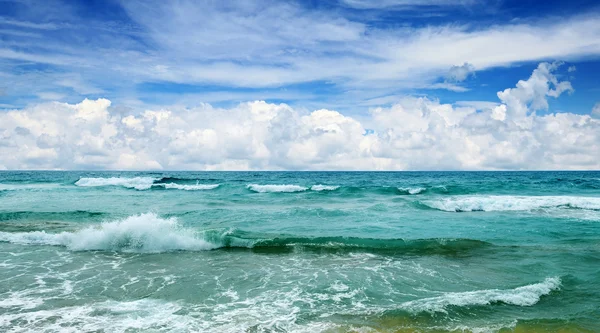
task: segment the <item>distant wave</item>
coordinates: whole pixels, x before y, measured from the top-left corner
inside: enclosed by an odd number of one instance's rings
[[[249,190],[260,193],[284,193],[303,192],[308,190],[320,192],[323,191],[334,191],[340,188],[340,186],[324,185],[320,184],[316,185],[312,185],[311,187],[307,187],[296,185],[290,185],[284,184],[280,185],[274,184],[267,184],[263,185],[259,184],[250,184],[246,186]]]
[[[269,185],[251,184],[247,186],[249,190],[260,193],[277,193],[282,192],[280,193],[302,192],[308,190],[308,188],[303,186],[295,185]]]
[[[198,183],[194,185],[190,185],[173,183],[165,183],[163,184],[153,184],[153,186],[161,186],[167,189],[175,189],[191,191],[196,190],[209,190],[214,189],[220,186],[220,184],[200,184]]]
[[[560,288],[561,282],[560,277],[551,277],[546,279],[542,282],[506,290],[493,289],[464,292],[458,292],[446,293],[440,296],[429,298],[420,299],[413,301],[403,303],[400,307],[412,312],[445,312],[449,306],[458,306],[458,307],[487,305],[495,303],[502,303],[520,306],[531,306],[537,303],[543,295],[547,295],[553,291]]]
[[[311,190],[314,191],[332,191],[336,190],[340,188],[340,186],[322,185],[318,184],[320,185],[315,185],[311,186]]]
[[[61,184],[55,183],[30,183],[12,184],[0,183],[0,191],[7,191],[30,190],[38,190],[51,189],[56,188],[61,186]]]
[[[144,177],[122,178],[118,177],[102,178],[89,178],[83,177],[78,180],[75,184],[76,186],[85,187],[113,186],[122,186],[128,188],[133,188],[139,190],[146,190],[151,188],[155,181],[160,180],[160,178]]]
[[[28,245],[42,245],[63,246],[74,251],[100,250],[108,251],[152,253],[175,251],[200,251],[227,248],[251,249],[255,251],[266,251],[272,253],[286,253],[297,248],[322,252],[342,252],[355,251],[396,253],[420,255],[446,254],[451,255],[492,246],[489,242],[467,239],[418,239],[414,240],[394,239],[378,239],[347,237],[298,237],[290,236],[268,237],[256,237],[242,231],[229,229],[225,230],[211,230],[199,231],[182,226],[176,218],[162,218],[153,213],[146,213],[125,218],[72,232],[50,233],[43,231],[17,232],[0,232],[0,241]]]
[[[569,208],[593,210],[600,210],[600,197],[557,196],[507,196],[459,196],[421,201],[421,204],[434,209],[451,212],[494,211],[524,211],[545,208]]]
[[[399,187],[398,190],[404,193],[409,193],[407,194],[414,195],[419,194],[427,190],[426,188],[422,187]]]
[[[82,177],[75,184],[76,186],[85,187],[117,186],[139,190],[147,190],[153,187],[162,187],[166,189],[175,189],[191,191],[196,190],[208,190],[217,188],[220,184],[199,184],[199,181],[194,185],[190,184],[166,183],[158,183],[159,181],[163,181],[163,178],[142,177],[124,178],[117,177],[105,178],[88,178]]]

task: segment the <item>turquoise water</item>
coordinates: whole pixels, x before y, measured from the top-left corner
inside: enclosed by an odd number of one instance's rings
[[[163,173],[89,172],[0,172],[0,331],[15,332],[92,332],[521,332],[600,332],[600,172],[167,172]]]

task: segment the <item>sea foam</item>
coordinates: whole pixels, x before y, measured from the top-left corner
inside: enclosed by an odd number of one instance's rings
[[[147,190],[153,187],[162,187],[166,189],[174,189],[190,191],[201,190],[209,190],[214,189],[220,186],[220,184],[199,184],[199,181],[194,185],[190,184],[166,183],[155,183],[162,178],[143,177],[123,178],[119,177],[103,178],[88,178],[82,177],[75,184],[76,186],[85,187],[116,186],[121,186],[127,188],[132,188],[138,190]]]
[[[320,185],[314,185],[309,188],[313,191],[333,191],[339,189],[340,186],[323,185],[319,184]]]
[[[404,193],[409,193],[407,194],[414,195],[419,194],[427,190],[425,189],[427,188],[419,187],[408,188],[404,187],[399,187],[398,190]]]
[[[468,292],[458,292],[446,293],[440,296],[416,300],[403,303],[401,307],[412,312],[446,312],[447,306],[474,306],[487,305],[500,302],[507,304],[521,306],[531,306],[537,303],[541,297],[551,292],[560,288],[561,282],[560,277],[550,277],[539,283],[524,286],[513,289],[502,290],[496,289],[472,291]]]
[[[208,190],[215,189],[221,185],[219,184],[202,184],[196,183],[195,185],[191,185],[172,183],[165,183],[163,184],[155,184],[152,186],[161,186],[167,189],[174,189],[190,191],[201,190]]]
[[[101,178],[93,178],[81,177],[75,184],[76,186],[85,187],[113,186],[122,186],[128,188],[133,188],[139,190],[146,190],[151,188],[155,181],[160,179],[149,177],[143,177],[123,178],[119,177]]]
[[[295,192],[302,192],[308,190],[308,188],[303,186],[295,185],[268,185],[250,184],[246,187],[252,191],[262,193],[273,193],[284,192],[288,193]]]
[[[600,197],[557,196],[455,196],[455,197],[433,200],[422,201],[421,203],[431,208],[451,212],[490,211],[522,211],[546,208],[557,208],[559,207],[594,210],[600,210]]]
[[[20,244],[64,246],[73,251],[97,250],[152,253],[183,250],[190,251],[198,251],[215,249],[220,246],[206,241],[193,230],[182,227],[175,218],[162,219],[153,213],[146,213],[111,222],[102,223],[99,227],[90,227],[74,232],[64,232],[53,234],[42,231],[19,233],[0,232],[0,241]]]

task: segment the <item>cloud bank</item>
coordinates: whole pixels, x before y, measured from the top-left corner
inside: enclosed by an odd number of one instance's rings
[[[354,118],[332,110],[323,109],[309,112],[293,108],[285,104],[273,104],[262,101],[247,102],[230,109],[215,108],[207,103],[194,108],[147,110],[140,113],[129,113],[127,109],[112,107],[108,99],[86,100],[78,104],[51,102],[0,114],[0,169],[107,169],[266,170],[440,170],[553,169],[600,169],[600,120],[587,115],[564,113],[548,114],[537,111],[548,110],[548,100],[573,91],[569,81],[560,81],[553,73],[560,64],[541,63],[528,79],[519,81],[515,87],[498,92],[499,103],[495,106],[489,103],[479,110],[476,104],[445,104],[423,97],[405,97],[392,107],[370,108],[368,117]]]

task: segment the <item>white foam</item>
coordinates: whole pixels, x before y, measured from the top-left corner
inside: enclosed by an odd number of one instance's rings
[[[559,288],[561,283],[560,278],[556,277],[547,278],[542,282],[524,286],[513,289],[503,290],[496,289],[465,292],[460,292],[446,293],[441,296],[421,299],[403,303],[400,307],[413,312],[446,312],[447,306],[467,306],[486,305],[499,302],[520,306],[531,306],[537,303],[541,297]]]
[[[271,193],[284,192],[288,193],[295,192],[300,192],[308,190],[308,188],[303,186],[295,185],[268,185],[250,184],[246,187],[252,191],[262,193]]]
[[[332,191],[337,190],[340,186],[323,185],[319,184],[320,185],[313,185],[311,188],[312,191]]]
[[[85,187],[113,186],[122,186],[128,188],[133,188],[139,190],[145,190],[150,189],[155,181],[160,179],[149,177],[143,177],[123,178],[119,177],[101,178],[89,178],[83,177],[78,180],[75,184],[76,186]]]
[[[423,192],[426,191],[426,188],[420,187],[410,188],[400,187],[397,189],[403,192],[406,192],[412,195],[418,194]]]
[[[192,251],[211,250],[221,245],[207,242],[194,231],[181,227],[175,218],[163,219],[152,213],[148,213],[128,217],[122,220],[102,223],[99,227],[90,227],[74,232],[65,232],[54,234],[41,231],[22,233],[16,233],[0,232],[0,241],[19,244],[36,245],[47,245],[64,246],[73,251],[96,250],[151,253],[182,250]]]
[[[423,201],[422,203],[432,208],[452,212],[483,211],[523,211],[544,208],[551,208],[562,207],[597,210],[600,210],[600,197],[557,196],[456,196],[453,197],[435,200]]]
[[[161,186],[167,189],[174,189],[190,191],[201,190],[211,190],[216,188],[220,186],[220,184],[200,184],[198,183],[194,185],[189,185],[173,183],[166,183],[164,184],[155,184],[152,186]]]
[[[30,183],[28,184],[0,184],[0,191],[13,191],[22,190],[43,189],[50,189],[55,188],[60,186],[60,184],[52,183]]]

